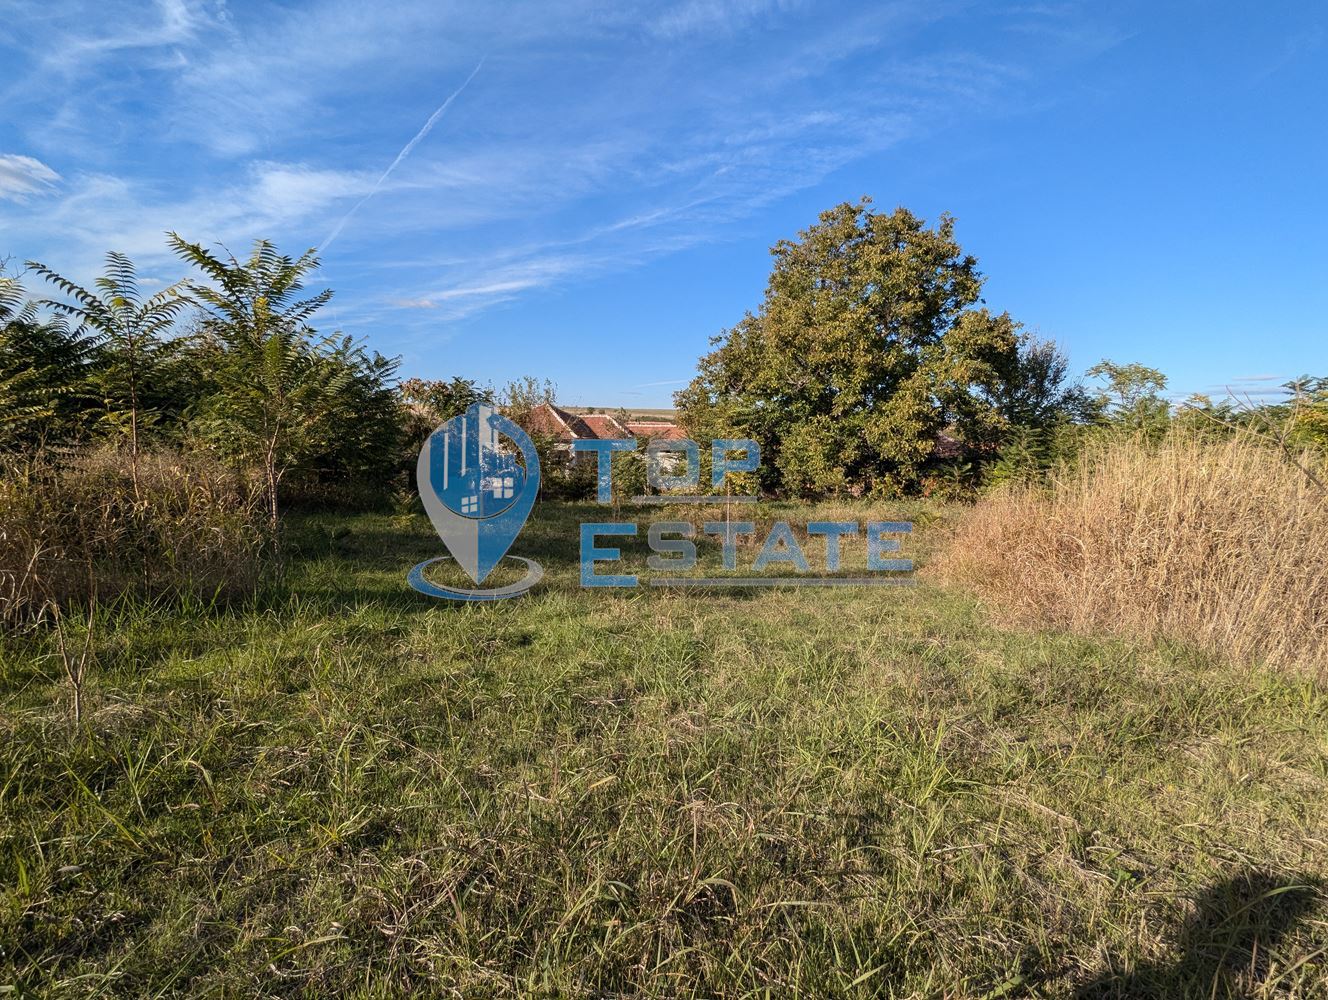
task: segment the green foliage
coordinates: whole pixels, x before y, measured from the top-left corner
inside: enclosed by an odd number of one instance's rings
[[[1086,444],[1103,434],[1124,434],[1157,442],[1172,428],[1168,403],[1160,395],[1167,382],[1162,373],[1139,364],[1119,365],[1106,360],[1088,370],[1087,376],[1104,380],[1105,385],[1092,395],[1078,385],[1065,386],[1068,363],[1052,343],[1029,340],[1022,341],[1017,369],[1003,386],[1000,404],[1009,428],[995,459],[985,470],[985,485],[1046,485],[1056,471],[1077,463]],[[1187,428],[1212,433],[1216,409],[1207,418],[1195,408],[1185,419]]]
[[[392,384],[397,362],[364,352],[348,338],[319,337],[309,325],[310,318],[332,297],[330,289],[302,298],[305,278],[319,265],[312,249],[295,259],[282,254],[268,241],[258,240],[244,262],[227,253],[219,255],[172,233],[168,240],[178,256],[201,271],[209,283],[190,281],[189,291],[205,309],[197,340],[216,391],[200,404],[194,425],[211,446],[234,462],[260,468],[272,532],[277,531],[281,486],[289,472],[361,474],[392,466],[400,421]]]
[[[1313,377],[1306,375],[1287,383],[1285,387],[1291,395],[1291,402],[1287,405],[1290,443],[1294,446],[1328,452],[1328,377]]]
[[[850,492],[851,485],[857,485],[851,470],[858,466],[865,443],[862,432],[837,421],[830,414],[811,414],[802,420],[783,429],[775,454],[782,487],[797,496],[832,495]]]
[[[645,495],[652,491],[648,488],[646,452],[643,448],[631,451],[620,451],[612,454],[612,501],[615,508],[635,497]],[[587,460],[586,465],[591,465]]]
[[[494,404],[494,394],[492,388],[480,388],[475,381],[457,376],[448,381],[411,378],[403,381],[400,386],[401,397],[429,426],[429,431],[453,417],[463,413],[476,402]]]
[[[991,395],[991,400],[1008,426],[1044,430],[1063,423],[1090,423],[1099,417],[1101,404],[1078,383],[1067,383],[1070,362],[1054,342],[1023,333],[1019,338],[1017,351],[1000,359],[999,380]]]
[[[127,441],[132,470],[148,438],[158,445],[206,446],[236,466],[259,472],[274,520],[278,493],[324,501],[362,494],[385,495],[402,470],[401,439],[411,431],[409,416],[395,387],[397,363],[340,336],[319,336],[308,323],[332,291],[302,297],[303,279],[317,266],[311,251],[296,260],[282,255],[267,241],[258,241],[246,261],[205,250],[171,233],[170,245],[184,260],[200,269],[205,280],[180,282],[146,299],[140,294],[135,267],[123,254],[108,253],[106,272],[89,291],[41,264],[28,265],[64,293],[64,300],[25,304],[17,279],[0,277],[0,451],[109,438]],[[191,306],[200,309],[187,326],[179,323]],[[39,315],[39,304],[56,311],[54,320]]]
[[[1088,377],[1101,379],[1105,384],[1098,392],[1100,419],[1107,427],[1155,439],[1166,431],[1170,419],[1170,406],[1161,395],[1167,385],[1167,377],[1157,370],[1138,363],[1120,365],[1105,359],[1085,372]]]
[[[1053,470],[1074,460],[1086,436],[1087,427],[1102,420],[1103,403],[1077,384],[1067,384],[1069,362],[1054,343],[1023,334],[1013,364],[1002,372],[1001,384],[992,397],[1008,426],[995,460],[982,469],[986,486],[1044,483]]]
[[[296,483],[303,498],[313,501],[362,506],[359,497],[381,503],[388,484],[401,473],[400,454],[412,428],[396,386],[399,359],[385,357],[344,336],[339,341],[333,338],[321,344],[321,363],[328,372],[327,389],[335,394],[328,411],[351,415],[342,421],[327,441],[310,455]]]
[[[700,360],[698,377],[675,398],[685,424],[694,431],[726,430],[739,422],[762,446],[766,485],[798,494],[889,493],[916,489],[940,431],[947,428],[967,447],[981,449],[999,441],[1008,422],[996,400],[1018,362],[1018,325],[1006,314],[995,315],[977,306],[983,280],[974,257],[965,254],[954,238],[954,219],[944,215],[934,229],[902,207],[889,214],[871,211],[866,198],[857,205],[844,203],[822,214],[817,224],[773,248],[774,266],[760,310],[717,338],[715,350]]]
[[[555,404],[556,388],[553,382],[547,379],[542,381],[535,377],[529,375],[507,383],[498,395],[498,403],[503,413],[519,425],[525,426],[534,410],[544,403]]]
[[[987,481],[990,486],[1000,486],[1010,484],[1029,484],[1039,481],[1052,464],[1046,434],[1040,429],[1027,426],[1016,426],[1011,429],[1009,437],[998,458],[988,469]]]
[[[457,377],[450,380],[436,380],[413,378],[402,381],[399,388],[400,400],[400,440],[396,474],[398,479],[411,484],[411,495],[414,496],[414,473],[419,452],[428,436],[440,425],[465,411],[473,404],[479,402],[494,403],[494,394],[491,388],[478,386],[475,381]]]
[[[1249,426],[1248,416],[1235,402],[1224,400],[1216,403],[1206,394],[1194,394],[1179,405],[1171,421],[1171,431],[1193,438],[1215,441],[1228,438]]]
[[[597,485],[597,464],[593,455],[585,455],[575,458],[556,437],[536,431],[530,434],[539,458],[541,470],[540,496],[541,500],[585,501],[595,496]]]
[[[167,335],[191,300],[178,282],[145,299],[140,294],[135,266],[123,253],[107,252],[105,273],[95,281],[94,290],[88,290],[37,261],[28,261],[28,268],[46,279],[67,297],[62,300],[45,299],[43,303],[91,332],[100,350],[96,362],[85,374],[89,388],[102,402],[101,427],[128,440],[133,478],[137,483],[137,461],[144,433],[161,417],[162,386],[157,383],[178,345],[168,342]]]
[[[220,390],[202,404],[195,426],[216,450],[237,464],[262,465],[274,518],[277,487],[290,468],[309,463],[313,456],[327,451],[352,413],[343,404],[342,393],[349,385],[350,371],[329,366],[305,335],[270,335],[263,343],[236,347],[215,353],[213,372]]]
[[[970,501],[976,497],[979,480],[979,470],[975,463],[959,459],[950,459],[932,463],[922,481],[922,495],[931,500],[943,502]]]
[[[31,450],[43,445],[64,444],[80,437],[87,429],[83,414],[88,401],[85,389],[97,351],[96,340],[71,329],[63,319],[40,317],[37,303],[25,299],[23,286],[16,278],[0,274],[0,451]]]

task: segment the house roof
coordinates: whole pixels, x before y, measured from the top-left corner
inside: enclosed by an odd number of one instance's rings
[[[543,403],[532,411],[527,423],[527,431],[549,436],[564,442],[587,439],[614,439],[639,438],[650,440],[677,440],[686,438],[686,434],[677,424],[666,421],[621,421],[612,415],[604,413],[586,414],[574,414],[551,403]]]
[[[623,439],[633,437],[632,432],[614,417],[608,414],[593,414],[577,415],[550,403],[542,403],[532,411],[527,423],[529,432],[543,434],[564,442],[582,439]]]
[[[677,424],[666,421],[636,420],[621,421],[609,414],[574,414],[551,403],[542,403],[531,412],[526,429],[532,433],[542,434],[563,442],[579,440],[640,438],[646,440],[683,440],[688,436]],[[967,451],[966,446],[952,434],[942,431],[937,433],[932,454],[932,458],[943,459],[962,457]]]
[[[965,448],[962,442],[952,435],[944,431],[936,433],[932,454],[934,458],[946,459],[960,457],[964,454]]]
[[[578,432],[575,425],[580,422],[575,416],[550,403],[543,403],[532,410],[526,422],[528,431],[564,440],[571,440],[588,435]]]
[[[625,425],[632,436],[658,440],[678,440],[687,438],[685,432],[674,423],[659,421],[630,421]]]
[[[619,421],[610,414],[583,414],[580,418],[581,422],[592,432],[591,436],[602,439],[623,439],[633,437],[633,433]]]

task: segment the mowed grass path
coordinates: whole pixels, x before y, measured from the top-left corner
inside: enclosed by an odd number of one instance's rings
[[[514,551],[540,559],[551,572],[538,594],[489,606],[452,606],[408,591],[405,571],[441,548],[424,518],[316,518],[296,522],[285,585],[247,607],[104,610],[84,732],[72,730],[49,641],[8,638],[0,648],[0,982],[18,996],[768,996],[773,997],[1328,996],[1328,694],[1309,680],[1218,662],[1189,650],[993,630],[970,600],[935,588],[707,593],[581,590],[576,584],[577,521],[607,519],[601,509],[542,506]]]

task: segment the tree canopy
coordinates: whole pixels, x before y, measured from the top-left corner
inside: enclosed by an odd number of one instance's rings
[[[856,204],[844,203],[822,213],[816,224],[772,248],[773,267],[761,306],[714,340],[715,349],[700,360],[698,376],[676,398],[683,420],[696,434],[742,433],[760,442],[768,484],[797,494],[899,492],[915,489],[943,430],[968,450],[996,447],[1009,423],[1009,407],[1038,408],[1044,404],[1010,391],[1020,364],[1020,326],[1006,313],[992,314],[980,299],[983,283],[977,260],[956,242],[954,218],[944,214],[933,228],[905,208],[877,213],[866,198]],[[1038,393],[1036,384],[1023,387],[1026,396]]]

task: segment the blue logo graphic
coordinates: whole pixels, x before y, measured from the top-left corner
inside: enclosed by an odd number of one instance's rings
[[[539,460],[532,440],[518,425],[488,405],[479,402],[433,431],[422,447],[417,464],[418,487],[424,507],[451,556],[476,584],[482,583],[505,556],[531,512],[540,482]],[[430,596],[467,601],[497,600],[524,594],[542,578],[543,568],[532,560],[511,556],[527,567],[527,575],[516,583],[488,590],[451,588],[425,580],[424,569],[449,557],[428,559],[412,569],[407,580],[415,590]],[[501,442],[501,434],[519,449],[524,468],[516,454]]]

